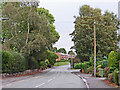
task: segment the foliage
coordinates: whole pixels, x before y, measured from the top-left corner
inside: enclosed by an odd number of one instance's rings
[[[60,60],[56,60],[56,62],[67,62],[69,60],[62,59]]]
[[[109,53],[108,60],[108,64],[107,64],[110,69],[109,69],[111,73],[115,70],[118,70],[119,68],[119,53],[117,52],[112,51]]]
[[[50,64],[49,60],[47,59],[45,60],[46,66],[47,67],[51,67]]]
[[[71,58],[68,59],[69,63],[71,63]]]
[[[101,68],[101,65],[98,65],[96,69]]]
[[[52,50],[52,52],[56,53],[57,51],[57,47],[53,47]]]
[[[81,60],[77,58],[75,58],[74,61],[74,63],[78,63],[82,61]]]
[[[102,13],[101,9],[93,8],[88,5],[83,5],[79,10],[79,16],[75,17],[75,22],[74,20],[75,26],[75,30],[70,34],[72,37],[72,41],[74,42],[74,46],[72,48],[76,50],[77,55],[81,60],[85,61],[89,61],[89,59],[94,50],[94,26],[93,28],[94,23],[94,19],[87,19],[90,18],[95,18],[96,26],[95,24],[96,30],[96,40],[97,40],[96,44],[97,48],[96,47],[97,58],[101,58],[100,59],[102,58],[100,57],[107,56],[111,50],[116,51],[118,47],[116,43],[120,40],[120,39],[117,38],[118,22],[117,16],[113,13],[107,11],[102,14],[101,11]]]
[[[66,62],[57,62],[53,65],[56,66],[67,65],[70,63]]]
[[[111,74],[108,74],[108,80],[112,82],[113,82],[113,73],[109,73]]]
[[[90,58],[90,62],[93,67],[94,65],[94,54],[92,54]]]
[[[93,65],[92,67],[91,65],[88,69],[87,67],[87,73],[92,73],[94,69]]]
[[[87,72],[87,68],[90,66],[86,64],[88,63],[85,62],[83,63],[82,64],[82,71],[83,69],[86,74]]]
[[[50,65],[54,65],[56,61],[56,60],[58,57],[55,53],[48,50],[46,52],[47,58],[49,61]]]
[[[2,36],[1,38],[4,46],[5,46],[10,50],[16,51],[22,54],[26,58],[27,62],[26,67],[27,69],[31,69],[40,68],[41,65],[45,66],[42,64],[40,63],[45,62],[46,58],[47,60],[46,50],[51,49],[53,44],[59,39],[59,35],[55,30],[55,28],[53,24],[55,20],[54,21],[54,17],[50,14],[48,10],[40,8],[37,9],[37,5],[31,2],[30,3],[12,2],[8,2],[3,8],[2,13],[2,17],[7,18],[9,18],[9,20],[4,20],[2,23],[2,27],[4,32],[2,32]],[[48,56],[50,64],[53,65],[55,62],[55,58],[58,56],[56,56],[51,53],[50,56]]]
[[[104,76],[107,77],[110,72],[109,71],[109,67],[105,67],[104,70]]]
[[[114,51],[112,51],[109,53],[108,60],[108,65],[109,67],[113,66],[116,62],[117,60],[116,55]]]
[[[67,53],[65,49],[66,48],[60,48],[60,50],[59,48],[57,52],[61,53],[65,53],[66,54]]]
[[[114,83],[118,85],[119,83],[119,75],[116,70],[115,72],[114,70],[113,75],[113,79]]]
[[[50,33],[51,42],[53,43],[57,42],[60,37],[58,33],[55,31],[55,26],[53,24],[55,20],[52,14],[48,12],[50,11],[44,8],[37,8],[37,11],[40,16],[43,15],[47,18],[48,22],[48,26]]]
[[[107,60],[103,60],[101,66],[101,68],[105,69],[103,68],[107,67]]]
[[[82,69],[82,63],[75,63],[74,66],[75,69]]]
[[[72,50],[67,53],[70,55],[75,55],[75,54]]]
[[[14,73],[21,72],[25,70],[26,70],[26,66],[25,68],[26,64],[26,61],[24,57],[19,53],[10,51],[2,51],[0,52],[2,55],[2,69],[3,73]]]

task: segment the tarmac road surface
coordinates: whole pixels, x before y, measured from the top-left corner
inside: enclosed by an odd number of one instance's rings
[[[11,78],[3,79],[2,82],[2,88],[86,88],[86,86],[82,79],[75,75],[70,72],[71,71],[67,69],[71,66],[69,65],[63,65],[65,66],[60,66],[49,69],[46,70],[38,74],[26,76],[21,77]]]

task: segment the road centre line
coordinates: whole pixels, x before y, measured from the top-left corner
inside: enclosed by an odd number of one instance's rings
[[[34,86],[37,88],[45,84],[46,83],[43,83],[37,86]]]
[[[50,80],[47,81],[49,82],[53,80],[54,79],[50,79]]]

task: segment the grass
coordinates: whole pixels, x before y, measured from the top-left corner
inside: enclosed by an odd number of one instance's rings
[[[53,65],[56,66],[67,65],[70,63],[66,62],[57,62]]]

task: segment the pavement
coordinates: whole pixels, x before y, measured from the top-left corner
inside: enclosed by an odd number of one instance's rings
[[[92,75],[90,74],[85,74],[78,72],[74,72],[74,74],[80,77],[85,83],[88,89],[89,88],[116,88],[111,86],[110,86],[106,84],[103,80],[107,79],[103,77],[103,78],[96,77],[92,77]]]
[[[71,65],[66,65],[62,66],[54,67],[50,69],[48,69],[40,73],[33,75],[19,77],[11,78],[7,78],[2,80],[2,88],[87,88],[87,87],[83,80],[76,75],[70,72],[72,71],[68,69],[70,66]]]

